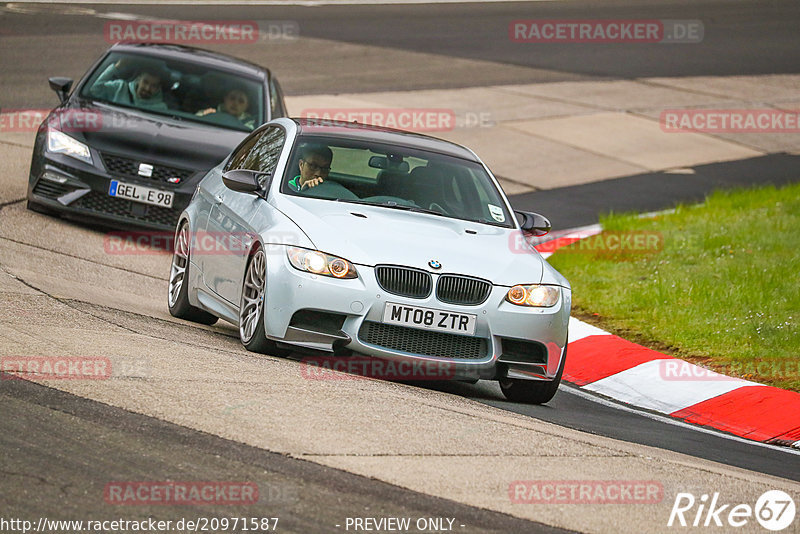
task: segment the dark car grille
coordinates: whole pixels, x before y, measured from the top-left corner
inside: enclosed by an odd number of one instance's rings
[[[68,193],[74,191],[74,188],[64,184],[61,184],[42,179],[38,182],[33,191],[33,193],[50,199],[55,199]]]
[[[437,283],[437,297],[439,301],[452,304],[467,305],[475,305],[483,303],[488,298],[491,288],[491,283],[484,280],[468,277],[456,275],[441,275]]]
[[[102,153],[103,162],[109,174],[116,176],[126,177],[147,178],[139,175],[138,171],[140,162],[135,160],[105,153]],[[172,177],[180,178],[180,183],[192,175],[194,171],[158,165],[153,165],[152,176],[148,178],[155,181],[163,182]]]
[[[135,222],[150,222],[172,228],[176,226],[181,210],[134,203],[130,200],[117,198],[95,191],[91,191],[77,200],[72,206],[106,215],[113,215],[131,220]]]
[[[390,293],[411,298],[424,298],[431,294],[432,287],[432,282],[431,275],[424,271],[404,267],[386,266],[377,266],[375,269],[377,280],[381,288]]]
[[[487,356],[487,344],[486,339],[417,329],[368,321],[364,321],[358,335],[363,342],[385,348],[416,354],[434,357],[458,359],[481,359]]]

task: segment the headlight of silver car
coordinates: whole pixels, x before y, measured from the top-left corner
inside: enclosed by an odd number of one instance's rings
[[[352,263],[345,259],[329,255],[319,251],[296,247],[286,247],[288,258],[293,267],[299,270],[321,275],[344,279],[352,279],[358,277],[355,267]]]
[[[553,306],[558,302],[560,294],[560,290],[559,286],[540,285],[537,284],[533,285],[516,285],[509,290],[505,299],[515,305],[537,307],[549,307]]]
[[[62,153],[69,156],[88,163],[92,164],[92,157],[88,146],[65,134],[59,131],[50,129],[47,133],[47,143],[48,151],[55,153]]]

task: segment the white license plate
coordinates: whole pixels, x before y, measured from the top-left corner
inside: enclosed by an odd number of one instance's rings
[[[465,314],[420,307],[404,305],[388,302],[385,306],[382,322],[430,330],[469,335],[474,335],[477,320],[477,316],[473,314]]]
[[[139,185],[128,184],[115,180],[110,181],[109,194],[111,196],[129,199],[138,202],[167,208],[172,207],[174,196],[173,192],[146,187]]]

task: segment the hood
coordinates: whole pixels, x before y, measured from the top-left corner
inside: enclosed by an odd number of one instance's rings
[[[175,167],[206,171],[221,162],[246,136],[246,132],[222,129],[160,115],[96,103],[90,105],[81,101],[69,103],[55,112],[62,118],[62,130],[101,152],[108,152],[147,162],[156,162]],[[79,118],[71,123],[65,122],[74,117]],[[83,125],[78,121],[85,116]]]
[[[273,204],[296,223],[308,236],[316,249],[348,260],[357,265],[395,264],[422,269],[434,273],[449,273],[469,275],[489,280],[496,285],[511,286],[522,283],[537,283],[541,281],[544,261],[538,253],[524,243],[519,230],[388,208],[324,200],[276,195]],[[441,269],[433,269],[428,264],[433,259],[442,264]]]

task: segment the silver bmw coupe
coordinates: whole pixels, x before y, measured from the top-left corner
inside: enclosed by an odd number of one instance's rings
[[[363,357],[416,369],[446,370],[446,378],[465,381],[498,380],[505,397],[516,402],[545,403],[555,396],[565,364],[571,299],[570,284],[531,247],[525,237],[546,235],[551,224],[541,215],[513,210],[489,168],[468,148],[428,136],[354,123],[282,118],[269,122],[250,134],[222,163],[204,176],[177,225],[167,301],[171,315],[211,325],[218,317],[238,326],[241,341],[248,350],[279,355],[300,351],[337,359]]]

